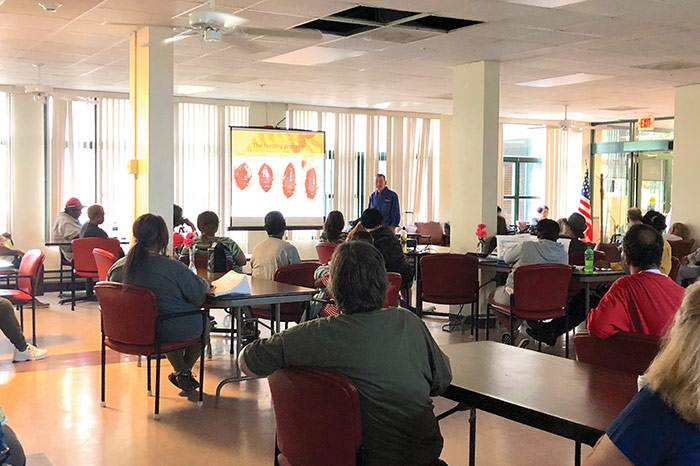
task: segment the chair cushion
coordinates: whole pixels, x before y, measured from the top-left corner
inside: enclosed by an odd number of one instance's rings
[[[127,344],[116,341],[105,339],[105,345],[110,348],[121,353],[127,354],[148,356],[149,355],[156,354],[156,345],[137,345]],[[182,342],[165,342],[161,344],[161,353],[165,353],[179,349],[186,348],[199,342],[200,338]]]
[[[32,299],[31,295],[28,294],[20,290],[0,290],[0,297],[4,298],[8,300],[13,304],[17,305],[21,305],[31,303]]]
[[[416,222],[417,233],[421,235],[426,235],[430,236],[431,244],[438,244],[438,245],[442,243],[443,230],[442,225],[438,222]]]

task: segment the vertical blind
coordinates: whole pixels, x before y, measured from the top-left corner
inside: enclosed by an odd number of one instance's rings
[[[12,204],[12,200],[11,196],[12,190],[11,164],[9,147],[10,135],[10,114],[9,95],[4,92],[0,92],[0,234],[10,230],[11,228],[10,208]]]

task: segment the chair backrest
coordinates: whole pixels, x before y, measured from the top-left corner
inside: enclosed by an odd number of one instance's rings
[[[669,278],[670,278],[675,282],[677,278],[680,267],[680,261],[677,257],[672,257],[671,259],[672,265],[671,269],[669,273]]]
[[[514,289],[512,301],[515,307],[512,312],[519,318],[537,320],[560,317],[564,315],[569,285],[571,281],[572,269],[569,265],[557,264],[540,264],[536,265],[521,266],[516,268],[513,275]]]
[[[323,242],[319,242],[315,246],[320,263],[324,265],[330,262],[333,253],[335,249],[338,245],[337,243]]]
[[[597,244],[597,249],[605,253],[605,260],[609,262],[621,262],[621,256],[620,243],[601,243],[603,242]]]
[[[393,272],[388,272],[387,277],[389,286],[387,290],[387,297],[383,305],[383,308],[394,307],[398,306],[399,290],[400,292],[402,281],[402,277],[399,273]]]
[[[44,252],[38,249],[31,249],[22,256],[18,273],[21,275],[28,275],[33,277],[34,289],[32,289],[32,279],[28,278],[17,278],[17,285],[18,289],[33,296],[40,276],[42,266],[44,262],[45,258]]]
[[[422,300],[440,304],[467,304],[475,301],[478,287],[478,267],[479,263],[477,257],[469,255],[448,253],[450,254],[430,254],[421,258]]]
[[[118,259],[117,255],[111,253],[111,252],[98,248],[94,248],[92,252],[97,268],[98,273],[98,277],[100,281],[106,281],[107,279],[108,271],[117,260]]]
[[[694,242],[694,239],[689,239],[685,240],[670,240],[668,241],[671,247],[672,252],[672,256],[681,259],[691,253]]]
[[[438,245],[442,244],[442,239],[444,231],[442,225],[438,222],[430,221],[432,222],[416,222],[416,232],[420,235],[425,235],[430,236],[429,242],[432,244],[436,244]]]
[[[111,282],[102,282],[96,284],[94,288],[100,307],[102,317],[103,329],[105,337],[116,342],[133,345],[155,345],[156,323],[158,312],[156,295],[150,290],[145,288]]]
[[[314,271],[322,265],[317,262],[303,262],[305,263],[293,264],[281,267],[276,270],[273,277],[274,281],[310,288],[314,288]],[[304,311],[304,307],[305,303],[286,303],[280,305],[280,313],[287,316],[283,318],[285,321],[290,320],[299,321]]]
[[[521,232],[522,232],[528,229],[529,225],[529,222],[520,220],[518,220],[517,223],[518,231]]]
[[[358,454],[362,446],[362,427],[359,395],[355,386],[347,377],[327,371],[302,367],[278,370],[268,377],[276,420],[280,464],[288,464],[296,466],[356,466]]]
[[[92,251],[96,248],[102,249],[118,256],[120,246],[119,239],[115,238],[98,238],[90,237],[86,238],[74,239],[72,242],[74,270],[76,275],[81,276],[95,276],[98,272],[94,257]]]
[[[585,266],[585,252],[573,252],[569,254],[569,265]],[[600,261],[608,260],[605,252],[598,250],[600,251],[594,251],[594,263]]]
[[[574,338],[574,344],[578,360],[582,362],[637,375],[644,373],[658,352],[660,344],[660,338],[652,336],[622,332],[613,335],[606,339],[601,339],[587,331],[577,332]]]

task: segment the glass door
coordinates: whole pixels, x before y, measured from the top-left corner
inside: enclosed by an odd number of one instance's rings
[[[636,182],[635,204],[644,212],[651,210],[657,211],[667,215],[670,210],[672,154],[668,152],[641,152],[633,154],[636,175],[634,178]]]

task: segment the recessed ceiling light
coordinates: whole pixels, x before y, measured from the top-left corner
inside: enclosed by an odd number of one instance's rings
[[[576,73],[573,74],[524,82],[515,84],[522,86],[539,87],[551,87],[576,84],[610,78],[614,76],[583,73]]]
[[[292,65],[307,66],[312,66],[320,64],[328,63],[340,60],[359,56],[365,53],[361,51],[347,50],[328,47],[311,46],[262,60],[262,62],[277,63]]]
[[[43,1],[38,3],[44,10],[53,13],[55,13],[62,5],[61,3],[50,1]]]
[[[580,3],[587,0],[505,0],[506,2],[518,4],[538,7],[551,8],[555,8],[559,7],[573,4]]]

